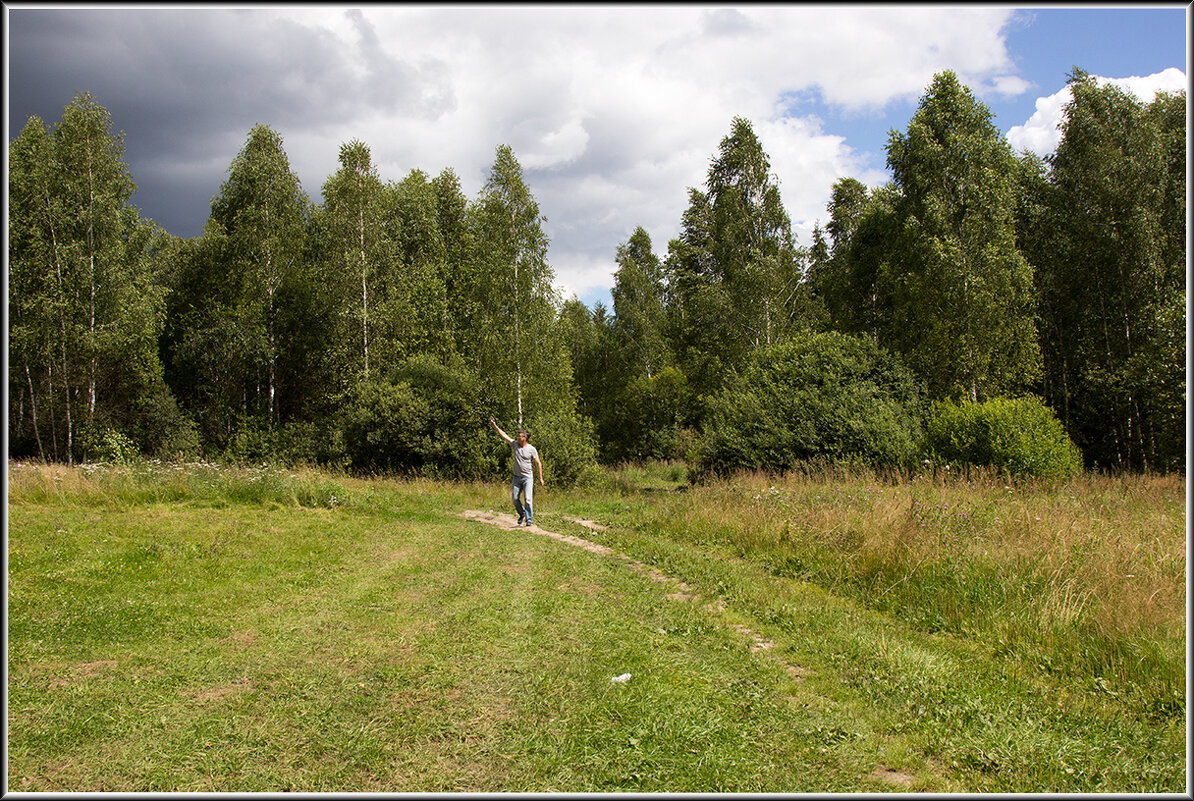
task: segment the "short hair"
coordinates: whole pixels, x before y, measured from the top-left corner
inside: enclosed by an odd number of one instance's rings
[[[526,429],[519,429],[517,433],[520,434],[524,434],[529,439],[530,432]]]

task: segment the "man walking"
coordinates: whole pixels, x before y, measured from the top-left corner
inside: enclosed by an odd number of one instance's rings
[[[533,465],[538,467],[540,486],[544,486],[542,467],[537,450],[533,445],[528,444],[529,432],[524,429],[518,430],[516,439],[509,436],[499,426],[491,415],[490,424],[498,434],[512,449],[512,498],[515,509],[519,513],[518,525],[533,526]]]

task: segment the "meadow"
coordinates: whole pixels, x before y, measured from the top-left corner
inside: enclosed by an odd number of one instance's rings
[[[361,478],[312,470],[148,463],[67,467],[10,462],[8,498],[8,791],[610,792],[1189,792],[1186,751],[1186,489],[1184,476],[1086,476],[1058,482],[1009,481],[995,474],[882,475],[827,466],[688,485],[684,464],[630,465],[607,470],[584,487],[537,491],[536,531],[489,525],[464,517],[470,509],[508,513],[507,485]]]

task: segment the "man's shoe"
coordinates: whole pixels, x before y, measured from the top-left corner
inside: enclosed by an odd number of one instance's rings
[[[523,517],[519,517],[516,525],[520,526],[524,526],[525,518]]]

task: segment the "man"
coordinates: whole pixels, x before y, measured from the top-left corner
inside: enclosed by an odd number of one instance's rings
[[[518,525],[533,526],[533,465],[538,467],[540,487],[544,486],[542,467],[537,450],[533,445],[528,444],[529,432],[524,429],[517,431],[517,439],[511,438],[499,426],[491,415],[490,424],[498,434],[512,449],[512,498],[515,509],[519,514]]]

